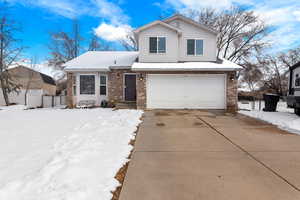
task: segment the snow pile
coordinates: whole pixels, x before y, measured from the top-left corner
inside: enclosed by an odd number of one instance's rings
[[[32,60],[28,59],[22,59],[17,62],[14,62],[11,66],[10,68],[18,67],[19,66],[23,66],[47,75],[57,80],[58,80],[65,76],[63,75],[65,74],[64,71],[60,70],[61,69],[56,69],[48,64],[47,62],[37,63],[32,63]]]
[[[93,200],[98,199],[109,200],[112,196],[111,191],[115,190],[119,183],[114,177],[120,168],[128,161],[128,157],[133,147],[128,144],[135,136],[135,132],[139,123],[142,112],[133,110],[123,110],[113,111],[109,109],[75,110],[59,110],[41,109],[39,110],[32,110],[11,112],[17,116],[18,114],[32,118],[30,119],[24,128],[18,127],[13,127],[8,130],[2,127],[4,134],[0,133],[0,139],[1,143],[8,143],[13,139],[20,144],[21,152],[14,148],[16,152],[8,146],[4,149],[0,149],[0,170],[4,169],[4,173],[0,173],[0,199],[19,200]],[[1,159],[8,153],[8,149],[12,150],[8,154],[12,159]],[[21,143],[25,143],[29,146],[26,147]],[[36,133],[26,132],[31,130]],[[2,182],[2,176],[6,181]],[[32,142],[32,144],[27,144],[27,142]],[[31,145],[37,147],[33,149]],[[24,167],[27,172],[23,172]],[[46,123],[42,120],[48,120]],[[27,136],[32,138],[28,140]],[[57,118],[62,121],[60,123]],[[50,147],[49,149],[44,146]]]
[[[232,62],[225,59],[222,59],[222,63],[212,62],[191,62],[171,63],[143,63],[137,62],[133,63],[132,68],[133,70],[140,71],[161,71],[170,70],[179,71],[183,70],[192,71],[234,71],[243,69],[242,67]]]
[[[287,107],[287,103],[282,101],[280,101],[279,103],[278,101],[277,107],[277,111],[280,112],[287,112],[294,113],[294,109],[290,108]],[[251,111],[252,109],[252,102],[246,102],[244,103],[240,102],[238,103],[239,109],[244,110],[246,110]],[[258,111],[259,109],[259,101],[255,101],[255,105],[254,110]],[[265,107],[264,102],[265,101],[261,101],[261,110]]]
[[[239,108],[241,109],[245,109],[247,110],[240,110],[239,113],[255,118],[265,121],[277,126],[282,129],[293,133],[300,134],[300,117],[293,113],[293,109],[287,108],[286,102],[279,102],[277,108],[277,112],[268,112],[260,111],[258,110],[259,106],[258,107],[258,102],[256,102],[255,109],[256,110],[251,110],[251,104],[245,104],[239,103]],[[264,108],[264,104],[262,101],[262,109]]]
[[[24,105],[14,105],[10,106],[0,106],[0,111],[9,111],[20,110],[24,110],[29,109]]]

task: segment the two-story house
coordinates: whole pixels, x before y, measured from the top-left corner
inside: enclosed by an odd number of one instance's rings
[[[142,109],[223,109],[231,111],[236,111],[237,107],[237,87],[236,72],[242,68],[233,63],[223,59],[217,58],[217,41],[218,33],[203,25],[181,15],[175,15],[164,20],[159,20],[143,26],[134,31],[135,38],[138,43],[139,52],[127,52],[123,51],[107,52],[103,51],[93,52],[88,52],[72,60],[65,64],[68,80],[68,103],[71,108],[85,101],[94,102],[95,106],[99,106],[103,100],[118,102],[136,102],[137,108]]]

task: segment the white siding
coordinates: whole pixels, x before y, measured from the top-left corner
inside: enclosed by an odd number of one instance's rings
[[[179,56],[178,60],[181,61],[216,61],[216,39],[217,39],[215,35],[207,31],[188,23],[182,21],[176,20],[173,21],[169,24],[174,26],[179,25],[179,27],[182,31],[182,35],[179,39]],[[204,42],[204,54],[200,56],[188,56],[187,53],[187,39],[202,39]]]
[[[165,62],[194,61],[216,61],[216,57],[217,49],[216,44],[217,40],[217,36],[203,29],[191,24],[185,22],[181,20],[173,20],[169,24],[177,28],[182,30],[182,35],[178,35],[175,31],[161,25],[156,25],[140,32],[139,35],[139,52],[140,50],[139,62]],[[149,54],[149,36],[166,36],[166,54]],[[200,56],[187,56],[187,39],[203,39],[204,43],[204,54]]]
[[[76,94],[77,94],[74,99],[77,105],[81,102],[79,101],[91,101],[89,100],[95,101],[96,105],[96,106],[100,106],[102,101],[105,100],[107,100],[107,95],[105,96],[100,95],[100,74],[105,74],[103,73],[97,73],[99,72],[92,73],[94,72],[89,73],[79,72],[80,73],[76,73]],[[80,95],[80,75],[95,75],[95,95]],[[108,87],[108,86],[109,85],[105,86]],[[107,83],[108,85],[108,80]]]
[[[296,87],[295,84],[296,74],[299,74],[300,77],[300,67],[299,67],[295,69],[294,69],[293,73],[293,77],[292,84],[293,88],[300,88],[300,87]],[[295,91],[295,96],[300,96],[300,91]]]
[[[27,101],[28,105],[26,106],[34,108],[36,107],[40,107],[42,106],[42,102],[43,90],[29,90],[27,94]],[[14,92],[9,94],[9,99],[10,103],[16,104],[25,105],[25,90],[20,90],[19,94]],[[2,93],[2,89],[0,89],[0,106],[6,105],[5,104],[4,98]]]
[[[157,25],[143,31],[139,34],[139,49],[140,53],[139,58],[139,62],[177,62],[178,60],[178,37],[176,32],[175,31],[160,25]],[[160,54],[155,54],[149,53],[149,37],[158,37],[156,36],[166,37],[166,53]]]

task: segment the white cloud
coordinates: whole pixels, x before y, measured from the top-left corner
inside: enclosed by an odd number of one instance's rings
[[[280,1],[280,0],[276,3],[268,4],[264,2],[257,4],[252,9],[261,19],[265,21],[267,25],[273,26],[273,29],[267,37],[266,40],[272,44],[271,52],[275,53],[277,52],[284,51],[299,45],[300,40],[298,35],[298,31],[300,24],[300,1],[288,0],[290,1]]]
[[[92,2],[98,7],[96,8],[99,15],[99,16],[109,20],[111,24],[121,24],[128,23],[129,19],[129,18],[118,5],[113,3],[106,0],[92,0]]]
[[[193,8],[191,9],[199,9],[205,7],[209,7],[213,8],[218,9],[228,8],[234,4],[250,4],[254,3],[250,0],[166,0],[165,3],[166,3],[173,6],[173,7],[178,10],[185,9]]]
[[[29,6],[38,7],[49,10],[50,12],[69,18],[74,18],[87,13],[91,13],[89,8],[91,5],[88,1],[80,0],[76,0],[76,2],[75,2],[71,0],[8,0],[9,3],[17,3],[21,4],[25,6]]]
[[[105,18],[104,22],[101,22],[99,26],[98,27],[94,29],[94,32],[98,37],[108,41],[114,42],[115,41],[126,40],[128,34],[129,35],[130,34],[133,28],[129,25],[128,26],[129,18],[118,5],[107,1],[108,0],[93,0],[96,5],[97,5],[99,13],[100,16]]]
[[[234,5],[241,5],[245,6],[250,10],[254,11],[267,25],[272,26],[272,30],[266,40],[273,44],[272,52],[277,53],[275,52],[286,50],[294,47],[300,44],[300,39],[298,35],[298,30],[300,26],[300,0],[277,0],[273,1],[267,0],[165,0],[164,3],[170,6],[174,9],[181,12],[187,9],[199,9],[209,7],[216,9],[226,9]]]
[[[105,0],[9,0],[9,2],[14,3],[20,3],[24,5],[39,7],[46,9],[53,13],[69,18],[75,18],[84,15],[100,17],[102,21],[98,27],[94,29],[94,33],[99,37],[105,40],[112,41],[117,41],[125,38],[132,29],[128,24],[129,20],[129,16],[125,14],[121,7],[111,1]]]
[[[31,6],[43,8],[48,10],[53,13],[69,18],[74,18],[83,15],[95,16],[100,17],[107,19],[115,24],[120,22],[123,23],[128,22],[129,18],[118,5],[107,0],[8,0],[8,2],[13,3],[18,3],[27,6]]]
[[[105,40],[110,41],[117,41],[121,40],[126,39],[126,37],[132,30],[132,28],[130,26],[126,25],[117,25],[107,24],[104,22],[94,29],[95,34],[99,37]]]

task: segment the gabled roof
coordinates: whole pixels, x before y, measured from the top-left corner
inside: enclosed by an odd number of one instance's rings
[[[35,69],[30,68],[22,65],[17,65],[13,67],[8,69],[9,71],[18,69],[19,68],[29,71],[39,74],[43,82],[51,85],[55,85],[56,87],[56,83],[55,80],[51,77],[45,74],[35,70]]]
[[[111,69],[109,68],[118,67],[131,67],[132,65],[137,59],[139,53],[135,51],[89,51],[72,60],[64,64],[65,68],[65,71],[108,71]]]
[[[180,34],[181,34],[182,31],[181,30],[176,28],[176,27],[170,25],[162,21],[158,20],[157,20],[153,22],[145,25],[139,28],[134,30],[134,33],[138,33],[142,31],[152,27],[156,25],[160,25],[172,30]]]
[[[300,67],[300,62],[297,63],[291,67],[291,70],[293,70],[299,67]]]
[[[186,22],[187,23],[191,24],[207,31],[213,34],[218,35],[218,32],[217,31],[212,29],[205,25],[199,23],[195,21],[190,18],[184,16],[180,14],[176,14],[164,20],[163,21],[163,22],[168,23],[174,20],[178,20],[179,19]]]
[[[223,59],[222,59],[217,62],[192,62],[172,63],[134,63],[132,67],[133,72],[134,71],[236,71],[244,69],[240,66],[230,61]]]

